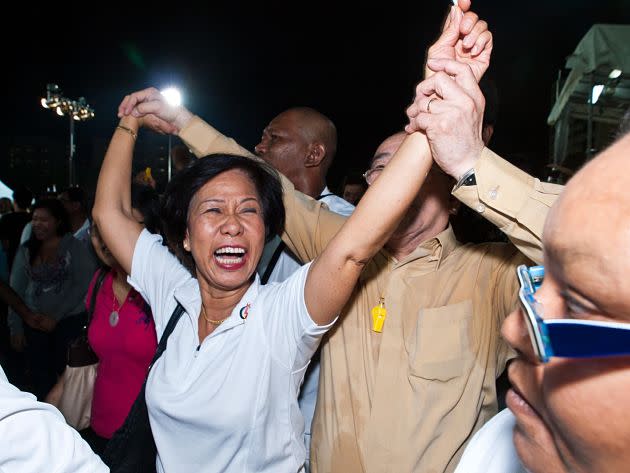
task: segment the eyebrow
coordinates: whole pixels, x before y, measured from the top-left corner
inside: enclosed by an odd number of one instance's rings
[[[226,203],[225,199],[215,198],[209,198],[200,202],[200,204],[211,202],[222,203]],[[239,205],[249,201],[259,202],[259,199],[255,197],[247,197],[242,199],[242,200],[238,202]]]

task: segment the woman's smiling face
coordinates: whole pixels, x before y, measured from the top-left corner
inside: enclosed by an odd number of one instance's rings
[[[193,196],[188,209],[188,221],[184,247],[192,253],[199,282],[220,290],[230,291],[248,287],[261,256],[265,240],[265,225],[261,203],[255,185],[246,173],[236,168],[222,173],[210,180]]]

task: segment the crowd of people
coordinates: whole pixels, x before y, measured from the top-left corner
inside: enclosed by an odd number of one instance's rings
[[[9,307],[8,326],[11,350],[3,350],[0,371],[0,440],[0,471],[131,471],[113,463],[130,415],[140,403],[145,409],[154,451],[149,469],[159,472],[207,471],[298,472],[626,472],[630,426],[624,419],[630,355],[630,293],[625,276],[630,204],[625,192],[623,169],[630,151],[630,130],[623,124],[614,143],[574,176],[566,187],[539,181],[489,149],[495,119],[485,112],[490,96],[479,84],[490,63],[494,40],[487,24],[471,10],[470,0],[461,0],[450,9],[438,40],[428,49],[423,80],[417,85],[404,130],[386,137],[376,149],[362,180],[348,178],[341,197],[332,193],[325,178],[337,152],[337,130],[330,118],[309,107],[291,107],[272,118],[252,153],[183,106],[170,106],[157,89],[150,88],[127,94],[118,107],[118,121],[102,164],[92,207],[82,189],[72,188],[36,199],[25,189],[15,190],[13,206],[0,220],[5,269],[0,296]],[[89,425],[76,432],[55,407],[69,388],[64,379],[69,344],[86,328],[88,341],[98,358]],[[184,152],[163,195],[157,194],[147,172],[132,175],[134,148],[138,134],[151,130],[178,135],[198,160]],[[462,208],[501,237],[461,242],[468,222],[460,217]],[[497,380],[507,369],[511,385],[503,411]]]

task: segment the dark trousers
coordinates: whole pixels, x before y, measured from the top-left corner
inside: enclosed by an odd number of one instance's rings
[[[66,367],[68,345],[79,336],[86,321],[86,312],[77,315],[65,318],[59,321],[53,331],[49,333],[35,330],[25,325],[24,330],[27,342],[26,353],[27,361],[30,367],[32,391],[42,402]]]

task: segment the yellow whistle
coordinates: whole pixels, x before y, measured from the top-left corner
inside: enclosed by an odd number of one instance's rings
[[[378,305],[372,308],[371,312],[373,319],[373,331],[380,333],[382,332],[383,325],[387,314],[387,312],[384,306],[384,298],[380,296]]]
[[[145,180],[146,182],[150,182],[152,178],[151,172],[151,168],[150,167],[146,167],[145,172]]]

